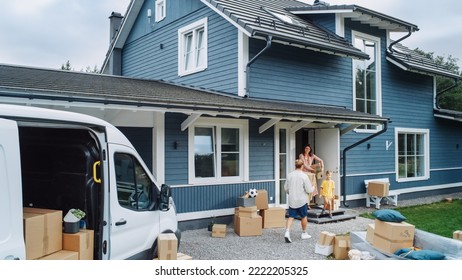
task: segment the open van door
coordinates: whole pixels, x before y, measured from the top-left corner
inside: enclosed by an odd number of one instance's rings
[[[0,260],[9,259],[17,259],[26,260],[25,246],[23,238],[22,203],[22,190],[19,139],[17,122],[0,118],[0,219],[2,224],[0,227]]]

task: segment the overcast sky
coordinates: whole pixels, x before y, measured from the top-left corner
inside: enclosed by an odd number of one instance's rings
[[[131,0],[0,0],[0,6],[2,13],[0,17],[0,63],[50,68],[60,68],[68,59],[75,70],[84,70],[87,66],[100,68],[104,60],[109,43],[109,17],[112,11],[120,12],[123,16]],[[436,1],[420,0],[327,0],[331,5],[338,4],[356,4],[417,25],[421,29],[401,43],[413,49],[417,47],[426,51],[447,57],[449,55],[459,59],[458,65],[462,66],[462,0],[440,0]]]

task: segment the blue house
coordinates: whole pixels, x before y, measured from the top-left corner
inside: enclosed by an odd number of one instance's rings
[[[53,76],[81,75],[90,88],[75,90],[73,95],[59,100],[42,96],[15,95],[0,86],[0,91],[9,101],[43,106],[53,100],[53,106],[95,115],[107,120],[121,128],[135,144],[159,181],[172,186],[179,218],[186,228],[202,219],[233,214],[237,197],[252,188],[267,190],[270,205],[286,207],[286,195],[283,190],[284,181],[305,145],[309,143],[318,157],[322,158],[326,169],[332,170],[337,192],[344,206],[365,205],[366,195],[365,180],[387,178],[391,189],[399,191],[401,199],[462,191],[462,135],[460,114],[438,108],[436,100],[436,75],[458,80],[462,78],[404,46],[405,39],[420,29],[414,24],[355,5],[331,5],[318,1],[311,4],[288,0],[149,0],[132,0],[124,16],[115,12],[111,16],[111,40],[101,75],[66,73],[47,73]],[[0,71],[27,71],[0,66]],[[391,40],[391,34],[403,34],[398,40]]]

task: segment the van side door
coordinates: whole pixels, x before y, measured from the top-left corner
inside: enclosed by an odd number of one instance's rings
[[[137,153],[129,147],[121,145],[110,144],[109,149],[109,158],[112,163],[110,166],[110,182],[111,182],[109,199],[110,211],[110,242],[109,247],[110,259],[146,259],[152,250],[154,242],[157,238],[160,228],[159,220],[160,216],[158,205],[159,190],[146,166]]]
[[[23,240],[22,191],[21,168],[18,127],[16,122],[0,118],[0,220],[2,224],[0,227],[0,260],[9,259],[17,259],[24,260],[26,259],[24,239]]]

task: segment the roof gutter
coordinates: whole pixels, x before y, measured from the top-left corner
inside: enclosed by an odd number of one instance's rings
[[[446,93],[459,85],[459,81],[458,79],[454,79],[455,81],[455,83],[447,88],[442,90],[436,94],[435,99],[435,107],[438,109],[440,109],[439,102],[439,98],[445,93]]]
[[[345,207],[349,207],[348,203],[346,201],[346,153],[351,149],[365,142],[369,141],[369,140],[378,136],[386,132],[388,127],[388,122],[385,122],[383,126],[382,130],[379,131],[345,148],[342,153],[342,168],[341,189],[341,194],[343,194],[342,202]]]
[[[412,32],[414,32],[414,27],[410,27],[408,30],[408,34],[397,40],[391,43],[388,48],[391,53],[393,53],[394,52],[393,47],[396,44],[411,36]]]
[[[250,66],[266,51],[272,46],[272,37],[270,34],[268,37],[267,35],[266,41],[267,43],[265,47],[256,55],[246,64],[246,80],[245,93],[244,97],[249,97],[249,90],[248,88],[249,84],[250,72]]]

